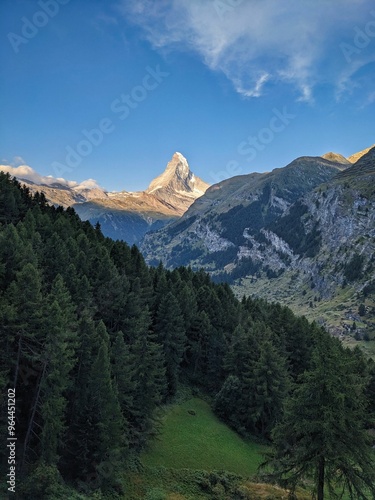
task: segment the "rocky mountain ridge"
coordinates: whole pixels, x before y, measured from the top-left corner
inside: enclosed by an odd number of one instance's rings
[[[320,157],[301,157],[282,169],[277,169],[267,174],[253,174],[233,178],[213,186],[191,206],[182,218],[158,231],[145,236],[141,249],[149,262],[155,263],[160,260],[168,267],[190,265],[194,268],[204,267],[215,279],[229,281],[239,295],[252,294],[289,305],[297,312],[326,324],[334,334],[343,335],[349,332],[359,338],[375,332],[375,147],[355,156],[359,159],[353,164],[339,155],[327,156],[335,161]],[[361,305],[362,317],[358,312]]]
[[[162,174],[152,181],[146,191],[134,192],[108,192],[95,184],[71,186],[58,181],[51,182],[49,178],[43,178],[46,182],[36,183],[31,180],[34,176],[29,175],[18,179],[29,188],[31,192],[42,191],[50,203],[66,207],[70,206],[74,208],[82,220],[88,220],[94,224],[100,222],[104,235],[117,239],[122,239],[131,244],[139,242],[146,232],[159,228],[183,215],[193,202],[205,192],[209,185],[196,176],[191,172],[187,161],[181,153],[175,153]],[[27,175],[28,167],[24,169]]]
[[[247,242],[266,225],[282,216],[294,202],[320,184],[331,179],[347,166],[318,157],[300,157],[286,167],[275,169],[271,172],[262,174],[256,173],[238,176],[221,182],[210,187],[202,197],[197,200],[181,218],[158,232],[146,235],[142,243],[141,249],[150,262],[155,262],[160,259],[168,267],[189,264],[205,267],[209,270],[214,269],[209,260],[210,255],[236,248],[242,257],[246,254]],[[193,247],[196,257],[193,262],[186,251]],[[232,256],[227,252],[227,265],[232,262]],[[213,255],[214,263],[219,255]],[[222,256],[218,257],[223,264]]]

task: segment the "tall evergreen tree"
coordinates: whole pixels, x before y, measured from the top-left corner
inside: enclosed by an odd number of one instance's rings
[[[93,455],[96,450],[97,442],[96,415],[93,410],[91,388],[90,384],[92,367],[98,353],[101,342],[93,321],[88,311],[83,311],[82,316],[78,324],[77,364],[73,373],[74,385],[72,389],[68,413],[69,428],[67,433],[66,450],[62,465],[68,477],[85,481],[93,474]]]
[[[325,485],[331,494],[334,498],[339,487],[348,492],[351,498],[369,499],[370,494],[375,495],[375,464],[367,433],[364,428],[366,409],[366,402],[364,396],[364,387],[366,382],[353,365],[353,361],[340,346],[337,341],[322,333],[313,352],[311,369],[300,377],[298,385],[286,406],[284,419],[275,429],[273,433],[275,451],[268,464],[274,467],[273,477],[294,490],[299,480],[309,478],[313,480],[318,500],[323,500]]]
[[[135,390],[136,388],[136,381],[134,380],[135,364],[136,361],[130,351],[129,346],[125,344],[123,333],[120,331],[116,334],[114,342],[111,348],[112,370],[116,392],[122,414],[124,419],[124,423],[126,427],[125,433],[127,442],[132,441],[131,433],[132,431],[130,425],[133,419]]]
[[[145,309],[140,316],[136,331],[136,335],[130,348],[130,352],[134,356],[135,362],[134,379],[136,386],[133,403],[132,416],[132,426],[133,442],[131,443],[134,448],[139,449],[144,446],[152,430],[154,420],[153,415],[156,406],[161,403],[162,397],[166,390],[165,367],[163,348],[156,340],[155,335],[151,331],[151,321],[149,312]]]
[[[249,409],[249,419],[253,428],[263,436],[269,437],[270,433],[277,421],[281,419],[283,403],[287,393],[288,381],[288,377],[285,358],[283,359],[269,340],[261,342],[260,355],[254,366],[253,372],[244,375],[244,391],[251,391],[253,395],[251,405]]]
[[[240,434],[245,435],[247,431],[245,427],[244,417],[247,413],[244,401],[244,386],[241,380],[236,375],[229,375],[218,393],[216,394],[213,407],[217,415],[225,422],[233,428]]]
[[[190,284],[185,283],[180,280],[178,287],[174,287],[174,294],[178,301],[181,312],[183,316],[185,330],[187,331],[190,329],[195,317],[197,314],[197,305],[195,296],[193,288]]]
[[[162,298],[156,314],[155,329],[157,336],[157,340],[163,349],[165,362],[167,383],[167,396],[173,396],[177,389],[178,378],[180,366],[185,348],[186,340],[184,324],[182,314],[177,300],[170,291]]]
[[[43,372],[45,376],[41,379],[40,410],[42,419],[41,442],[41,458],[47,465],[57,465],[59,457],[58,453],[62,446],[62,439],[65,428],[67,400],[67,390],[71,387],[72,381],[70,375],[76,361],[75,354],[77,345],[76,336],[76,319],[72,302],[61,275],[57,275],[52,285],[52,289],[46,300],[45,313],[45,343],[42,357],[45,368]]]
[[[191,326],[187,334],[188,339],[187,344],[187,352],[186,357],[188,364],[189,373],[194,381],[200,383],[204,383],[206,377],[209,346],[210,340],[212,333],[212,326],[209,318],[206,312],[203,311],[198,313],[192,322]]]
[[[96,448],[91,457],[92,463],[97,474],[97,480],[100,485],[107,489],[116,481],[117,469],[124,457],[125,445],[125,423],[121,412],[119,403],[112,379],[109,352],[109,338],[103,322],[99,322],[97,329],[97,333],[99,341],[99,350],[92,366],[90,377],[88,384],[88,397],[87,402],[88,410],[96,435]]]

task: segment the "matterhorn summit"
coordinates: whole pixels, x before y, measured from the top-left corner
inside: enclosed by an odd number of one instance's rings
[[[146,192],[164,200],[167,198],[174,206],[177,202],[177,206],[181,204],[181,196],[189,198],[191,205],[191,200],[203,195],[209,186],[209,185],[193,174],[190,169],[186,158],[180,153],[176,151],[171,160],[167,165],[165,171],[151,182]],[[176,194],[179,199],[172,202],[171,197],[175,197]]]

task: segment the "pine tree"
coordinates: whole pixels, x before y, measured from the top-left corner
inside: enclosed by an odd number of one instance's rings
[[[158,309],[163,298],[166,296],[170,289],[167,279],[165,270],[161,262],[153,273],[153,285],[154,293],[153,291],[152,312],[155,316]]]
[[[254,366],[254,370],[247,380],[245,375],[244,380],[244,390],[253,391],[252,406],[249,412],[253,428],[263,436],[268,437],[275,424],[282,417],[282,409],[284,400],[287,393],[288,381],[288,377],[285,360],[279,354],[271,342],[267,340],[261,343],[260,355]],[[251,383],[246,388],[246,381]]]
[[[42,287],[42,279],[40,271],[33,264],[27,264],[16,274],[16,278],[10,285],[5,296],[11,306],[9,310],[10,316],[7,320],[8,333],[12,332],[13,338],[13,344],[15,351],[13,356],[11,356],[15,364],[13,376],[15,387],[19,379],[20,371],[23,371],[27,366],[40,364],[40,356],[42,352],[43,331],[42,324],[42,306],[43,302]]]
[[[134,380],[135,362],[136,361],[130,352],[129,346],[125,344],[123,334],[121,331],[116,334],[114,343],[111,348],[112,370],[116,392],[122,414],[124,419],[124,423],[126,427],[126,431],[125,431],[127,442],[131,441],[131,433],[130,422],[132,421],[134,406],[134,401],[136,385],[136,381]]]
[[[209,336],[209,340],[207,354],[207,368],[206,383],[209,390],[217,392],[224,380],[224,371],[223,367],[225,354],[227,350],[227,347],[224,334],[221,329],[217,330],[215,328],[211,328],[211,335]]]
[[[72,386],[71,373],[75,363],[75,351],[77,346],[76,335],[76,320],[74,312],[74,307],[61,275],[57,275],[52,285],[51,291],[46,300],[45,313],[45,343],[43,352],[44,376],[41,380],[40,411],[42,419],[41,442],[41,458],[48,465],[57,465],[59,457],[58,453],[62,446],[62,439],[65,427],[67,400],[67,390]]]
[[[67,248],[65,242],[61,236],[57,233],[53,233],[51,237],[47,241],[45,245],[44,250],[43,266],[45,270],[45,274],[46,280],[51,282],[57,274],[64,275],[69,265],[70,259]]]
[[[38,418],[37,410],[39,409],[41,384],[44,374],[44,368],[45,364],[43,360],[44,340],[44,325],[43,308],[42,279],[40,271],[33,264],[26,264],[16,275],[15,279],[10,285],[5,296],[9,306],[5,312],[6,316],[4,325],[7,334],[9,359],[12,363],[11,376],[12,386],[16,388],[18,400],[22,401],[27,409],[18,420],[18,428],[20,435],[18,456],[21,467],[31,458],[30,452],[34,454],[40,439],[40,433],[34,431]]]
[[[116,479],[118,472],[117,468],[119,467],[124,456],[125,446],[125,424],[117,397],[116,391],[113,386],[109,354],[109,338],[103,322],[100,321],[96,329],[99,341],[99,350],[92,366],[90,377],[88,384],[88,412],[93,424],[93,428],[96,432],[96,448],[91,457],[93,464],[98,475],[96,480],[105,488],[109,488]]]
[[[186,283],[182,282],[181,279],[179,280],[178,287],[174,286],[174,294],[178,301],[181,312],[183,316],[185,330],[187,331],[190,329],[194,319],[197,314],[197,305],[195,295],[192,287]]]
[[[0,172],[0,224],[9,223],[15,223],[18,221],[24,207],[22,200],[22,195],[19,188],[20,186],[18,182],[14,180],[11,180],[10,175]]]
[[[353,358],[343,350],[336,339],[329,338],[327,334],[321,334],[313,353],[311,369],[300,377],[298,385],[286,406],[284,419],[275,429],[273,433],[275,451],[268,464],[274,467],[273,478],[289,486],[294,490],[299,480],[307,478],[313,479],[318,500],[323,500],[325,485],[329,490],[330,494],[335,495],[335,489],[341,487],[343,491],[348,491],[350,498],[368,499],[370,492],[375,496],[375,464],[367,434],[364,428],[366,412],[366,404],[364,396],[364,387],[366,382],[353,365]]]
[[[246,434],[246,430],[244,426],[244,420],[243,416],[246,412],[243,402],[244,390],[243,384],[237,376],[229,375],[220,390],[217,394],[214,401],[214,411],[220,418],[242,435]]]
[[[208,315],[203,311],[197,314],[192,323],[190,329],[187,333],[188,340],[187,341],[187,352],[186,357],[188,364],[189,371],[194,381],[201,383],[203,383],[207,374],[207,368],[209,345],[212,332],[212,327]]]
[[[145,445],[153,427],[153,413],[157,405],[161,403],[162,397],[166,390],[165,367],[163,348],[156,340],[155,336],[150,330],[151,322],[149,311],[144,310],[139,318],[135,336],[130,348],[130,352],[135,361],[134,379],[136,386],[134,396],[132,412],[132,418],[130,422],[132,431],[132,440],[131,444],[133,448],[140,449]]]
[[[67,438],[65,454],[63,461],[63,466],[68,476],[74,479],[79,478],[83,480],[87,480],[93,472],[93,455],[96,449],[97,443],[96,415],[93,412],[91,389],[90,385],[92,366],[98,353],[100,345],[100,339],[97,333],[94,322],[87,311],[83,311],[82,316],[78,325],[78,336],[79,342],[77,348],[77,363],[73,374],[74,380],[74,385],[71,395],[68,413],[69,428],[67,434]]]
[[[28,255],[28,250],[30,253],[30,247],[21,238],[17,228],[10,224],[5,227],[0,233],[0,261],[4,266],[4,271],[1,276],[0,289],[5,290],[15,278],[17,272],[18,272],[28,263],[32,263],[35,268],[36,266],[36,258],[31,259],[33,252]]]
[[[157,336],[157,341],[163,348],[166,369],[167,385],[167,396],[173,396],[177,390],[178,378],[180,366],[185,348],[186,340],[185,331],[182,314],[178,302],[170,291],[162,298],[156,314],[155,329]]]

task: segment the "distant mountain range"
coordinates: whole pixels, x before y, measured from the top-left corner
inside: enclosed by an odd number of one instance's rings
[[[181,217],[193,202],[205,192],[209,185],[196,176],[191,172],[187,161],[182,154],[177,152],[173,155],[164,172],[150,183],[147,190],[139,192],[129,192],[125,191],[110,193],[101,188],[93,181],[87,181],[81,184],[75,185],[66,181],[40,176],[29,167],[19,167],[19,169],[8,169],[16,173],[18,179],[30,188],[31,192],[42,191],[50,203],[65,207],[72,206],[83,220],[88,220],[94,224],[100,222],[104,234],[115,239],[126,240],[129,244],[138,243],[148,231],[157,229]]]

